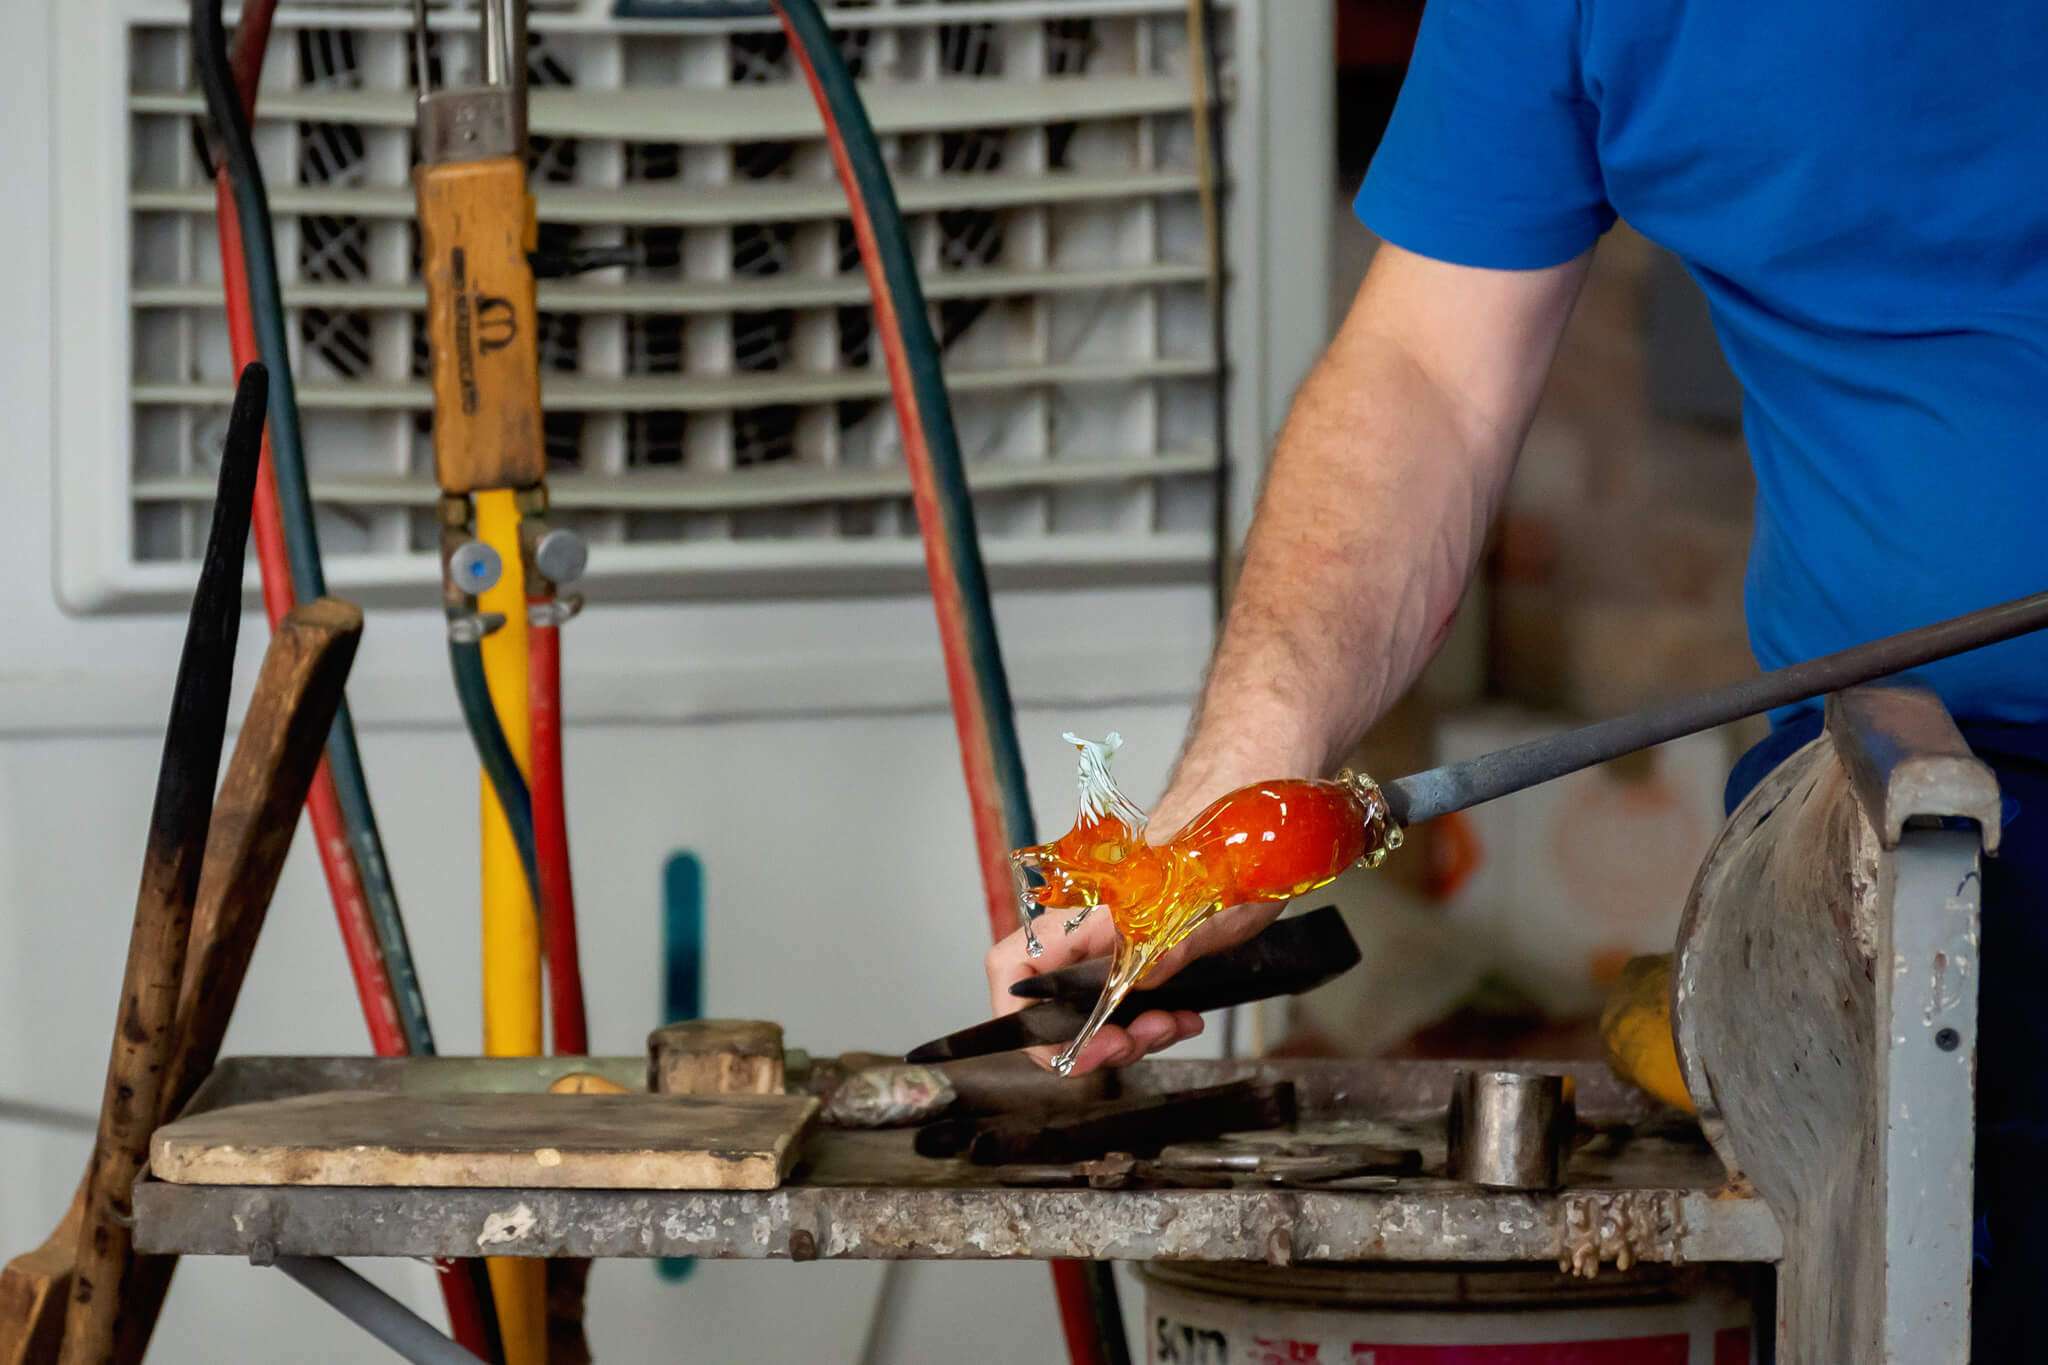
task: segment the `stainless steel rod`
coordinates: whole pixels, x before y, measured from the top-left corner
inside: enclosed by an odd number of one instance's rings
[[[481,0],[481,40],[484,84],[497,89],[511,86],[510,0]]]
[[[390,1295],[335,1259],[320,1257],[278,1256],[274,1265],[414,1365],[476,1365],[477,1358]]]
[[[1389,782],[1383,788],[1393,817],[1404,826],[1477,805],[1669,740],[1886,677],[2048,627],[2048,591],[1795,664],[1689,697],[1664,702],[1633,713]]]

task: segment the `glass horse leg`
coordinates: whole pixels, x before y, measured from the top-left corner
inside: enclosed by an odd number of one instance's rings
[[[1036,855],[1029,850],[1021,850],[1012,854],[1011,862],[1012,882],[1028,955],[1034,959],[1043,955],[1043,946],[1035,934],[1034,919],[1040,908],[1034,896],[1027,870]]]
[[[1062,1076],[1069,1075],[1088,1044],[1121,1004],[1129,992],[1164,951],[1160,944],[1150,943],[1134,946],[1119,935],[1112,953],[1110,971],[1102,992],[1080,1033],[1052,1063],[1053,1069]]]

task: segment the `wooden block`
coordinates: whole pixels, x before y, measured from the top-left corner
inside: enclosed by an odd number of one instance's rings
[[[726,1020],[694,1020],[666,1026],[649,1034],[649,1090],[662,1094],[780,1094],[785,1086],[782,1026],[768,1021]]]
[[[800,1152],[800,1139],[818,1112],[818,1101],[804,1096],[589,1094],[411,1096],[336,1092],[237,1106],[183,1119],[156,1132],[150,1167],[160,1180],[190,1184],[637,1189],[769,1189],[779,1185]]]

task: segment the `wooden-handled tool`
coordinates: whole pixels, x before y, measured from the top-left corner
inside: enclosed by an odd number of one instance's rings
[[[44,1365],[54,1360],[59,1349],[87,1188],[82,1180],[70,1205],[49,1238],[41,1246],[13,1258],[0,1273],[0,1365]]]
[[[526,488],[541,483],[546,473],[540,397],[535,282],[529,257],[537,241],[525,159],[523,70],[527,59],[522,36],[514,53],[509,29],[523,26],[523,4],[486,1],[483,11],[487,85],[422,92],[417,110],[421,161],[414,174],[434,392],[433,431],[437,481],[444,494],[464,497],[480,491]],[[426,35],[418,34],[420,80],[426,81]]]
[[[90,1166],[61,1357],[78,1365],[98,1365],[112,1354],[115,1322],[130,1254],[129,1195],[160,1113],[164,1075],[226,723],[241,605],[243,571],[267,396],[267,372],[258,364],[242,372],[224,443],[212,520],[184,642],[160,766],[94,1153]]]
[[[338,705],[363,627],[360,609],[333,599],[321,599],[288,612],[274,633],[212,814],[173,1029],[174,1047],[165,1063],[159,1124],[181,1110],[216,1061]],[[173,1257],[148,1257],[137,1263],[121,1306],[114,1361],[140,1362],[176,1265]]]
[[[319,762],[364,625],[361,610],[349,603],[325,598],[295,608],[282,619],[268,649],[253,697],[215,805],[191,931],[191,945],[176,1012],[178,1049],[166,1074],[171,1113],[185,1104],[216,1060],[298,822],[297,816]]]

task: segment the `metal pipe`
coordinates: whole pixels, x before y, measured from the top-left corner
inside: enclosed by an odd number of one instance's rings
[[[516,154],[523,158],[526,152],[527,21],[525,0],[483,0],[481,11],[484,84],[495,89],[510,89],[513,100],[513,134]]]
[[[273,1264],[414,1365],[476,1365],[478,1358],[450,1339],[389,1294],[335,1259],[319,1257],[278,1256]]]
[[[508,11],[507,40],[508,73],[514,94],[514,134],[516,153],[522,160],[528,155],[528,107],[529,51],[527,28],[528,0],[505,0]]]
[[[1392,815],[1403,827],[1486,802],[1657,744],[1905,671],[2048,627],[2048,591],[1798,663],[1703,693],[1654,705],[1641,711],[1389,782],[1382,788]]]
[[[415,87],[418,95],[423,97],[431,93],[429,29],[426,0],[412,0],[412,44],[415,67]]]
[[[501,89],[509,84],[509,25],[508,0],[483,0],[480,10],[483,84]]]

